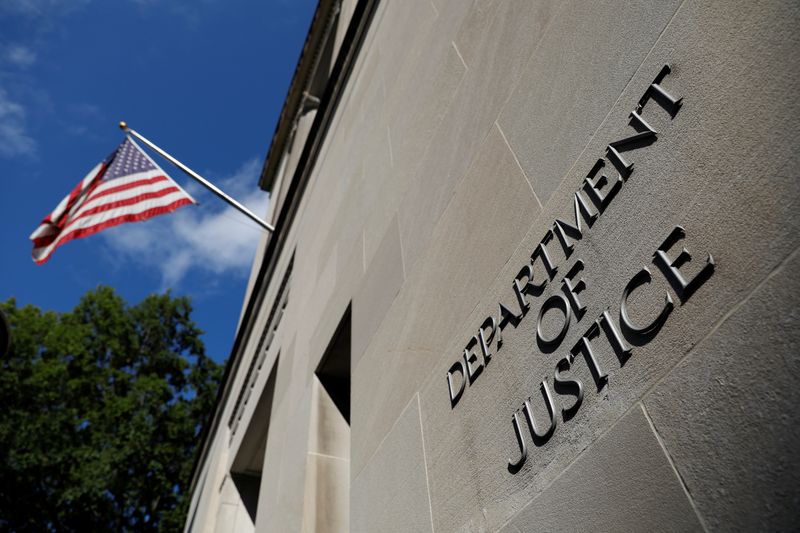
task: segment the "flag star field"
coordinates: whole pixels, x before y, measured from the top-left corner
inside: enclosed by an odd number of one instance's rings
[[[14,297],[18,305],[32,304],[45,310],[66,311],[74,308],[82,294],[101,285],[111,286],[132,305],[154,291],[192,297],[194,320],[203,331],[207,354],[219,362],[228,358],[242,306],[253,256],[264,231],[145,147],[146,157],[116,126],[122,120],[263,217],[269,196],[258,188],[258,178],[316,6],[316,0],[119,0],[11,0],[0,2],[0,259],[0,302]],[[36,265],[31,256],[33,232],[41,245],[52,246],[63,229],[90,228],[96,223],[102,232],[79,231],[50,250],[45,264]],[[62,227],[42,221],[59,214]],[[99,173],[94,188],[81,189],[91,182],[92,172]]]

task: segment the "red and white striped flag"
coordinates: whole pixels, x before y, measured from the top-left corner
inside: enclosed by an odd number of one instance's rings
[[[107,228],[127,222],[142,221],[161,214],[169,213],[184,205],[196,202],[181,188],[130,138],[126,138],[110,156],[96,166],[58,205],[42,222],[30,237],[34,246],[32,254],[35,263],[42,264],[48,260],[56,248],[71,240],[88,236]]]

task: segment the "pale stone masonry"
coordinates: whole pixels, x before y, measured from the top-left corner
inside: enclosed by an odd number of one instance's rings
[[[429,0],[346,0],[320,2],[266,160],[260,183],[271,195],[268,217],[278,230],[261,241],[217,408],[202,437],[185,530],[193,532],[386,531],[781,531],[796,529],[800,489],[800,340],[797,305],[800,298],[800,4],[791,1]]]

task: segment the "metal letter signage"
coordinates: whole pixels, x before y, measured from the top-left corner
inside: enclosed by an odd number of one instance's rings
[[[462,353],[447,372],[448,391],[452,410],[486,370],[491,359],[501,352],[504,331],[509,324],[516,329],[534,308],[536,345],[544,355],[565,349],[554,369],[551,386],[547,376],[539,384],[540,394],[530,392],[511,416],[512,427],[519,451],[518,456],[509,458],[507,468],[513,475],[522,469],[528,456],[528,439],[536,446],[543,446],[557,430],[559,415],[566,422],[573,418],[584,401],[584,383],[569,374],[582,358],[590,371],[598,393],[608,384],[608,372],[601,365],[593,349],[593,342],[600,337],[614,350],[621,368],[633,354],[632,345],[641,346],[652,340],[668,320],[674,309],[673,299],[668,292],[660,296],[647,293],[647,287],[652,281],[651,269],[644,265],[621,290],[618,308],[607,307],[597,315],[575,345],[566,349],[561,345],[573,323],[580,322],[587,310],[580,295],[588,289],[582,273],[589,267],[579,258],[562,278],[557,291],[535,306],[533,304],[559,272],[559,266],[548,251],[548,244],[560,245],[565,258],[570,258],[599,218],[608,208],[634,172],[634,163],[628,153],[657,142],[659,133],[642,116],[645,106],[653,101],[673,119],[681,109],[682,99],[672,96],[662,85],[672,70],[666,64],[645,91],[628,117],[635,134],[607,143],[604,156],[595,162],[572,198],[572,216],[556,218],[510,285],[517,301],[510,305],[499,303],[497,316],[489,315],[466,344]],[[687,237],[683,227],[674,226],[660,243],[654,243],[653,263],[683,304],[713,273],[716,266],[713,257],[708,252],[701,270],[689,278],[682,269],[694,256],[679,244]],[[641,291],[646,298],[663,298],[663,304],[654,318],[632,320],[629,311],[629,300],[635,291]],[[527,421],[527,432],[523,428],[522,417]]]

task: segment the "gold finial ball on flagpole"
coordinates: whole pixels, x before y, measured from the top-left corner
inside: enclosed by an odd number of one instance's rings
[[[124,121],[120,121],[119,124],[120,129],[124,131],[127,129],[127,123]]]

